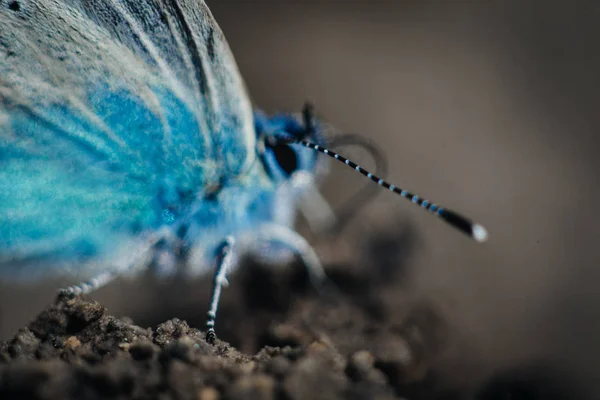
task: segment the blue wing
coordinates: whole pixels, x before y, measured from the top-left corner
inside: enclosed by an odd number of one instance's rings
[[[125,246],[138,232],[151,230],[162,224],[160,210],[184,196],[191,196],[227,177],[234,176],[252,164],[255,144],[251,107],[243,83],[225,39],[204,2],[197,0],[58,0],[19,1],[0,4],[0,277],[22,272],[37,259],[43,258],[45,271],[51,265],[62,266],[65,261],[100,259],[119,246]]]

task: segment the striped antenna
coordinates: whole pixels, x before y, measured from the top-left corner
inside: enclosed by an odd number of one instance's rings
[[[455,228],[465,233],[478,242],[485,242],[488,237],[488,232],[482,225],[475,223],[458,213],[441,207],[410,192],[398,186],[389,183],[366,170],[350,160],[340,155],[335,152],[322,147],[311,142],[286,136],[287,137],[277,137],[276,140],[285,143],[296,143],[325,154],[343,163],[379,185],[397,194],[437,216]]]
[[[296,143],[329,156],[345,164],[379,185],[405,198],[440,218],[455,228],[466,234],[478,242],[485,242],[488,237],[488,231],[481,225],[474,222],[458,213],[439,206],[412,193],[398,186],[389,183],[366,170],[350,160],[332,151],[308,141],[286,135],[280,136],[271,136],[267,139],[277,141],[284,143]],[[310,137],[310,134],[316,130],[316,123],[312,105],[308,103],[304,105],[303,114],[307,135],[304,137]]]

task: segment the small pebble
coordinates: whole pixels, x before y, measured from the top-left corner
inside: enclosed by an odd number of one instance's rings
[[[196,400],[219,400],[220,396],[219,392],[214,388],[212,387],[206,387],[199,390],[196,396]]]

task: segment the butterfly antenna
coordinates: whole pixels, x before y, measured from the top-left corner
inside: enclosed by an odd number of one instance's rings
[[[387,161],[383,152],[377,145],[366,138],[355,134],[349,134],[345,133],[333,138],[327,142],[327,148],[334,148],[344,146],[353,146],[361,149],[369,154],[374,163],[374,172],[383,176],[387,175],[388,168]],[[331,232],[340,232],[356,214],[357,210],[361,208],[366,203],[372,200],[378,192],[376,187],[367,182],[367,184],[335,208],[335,213],[338,217],[334,223],[330,228]]]
[[[466,234],[478,242],[485,242],[488,237],[488,231],[481,225],[474,222],[458,213],[435,204],[399,186],[393,185],[366,170],[350,160],[333,151],[303,139],[299,139],[288,136],[283,137],[278,137],[277,140],[289,143],[296,143],[329,156],[353,169],[379,185],[397,194],[437,216],[455,228]],[[304,109],[303,112],[307,130],[311,129],[315,129],[315,120],[311,105],[307,104]]]

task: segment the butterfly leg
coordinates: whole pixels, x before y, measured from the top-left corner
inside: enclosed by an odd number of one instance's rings
[[[106,285],[114,280],[118,277],[127,275],[147,266],[149,262],[149,257],[153,252],[154,247],[158,240],[156,237],[139,244],[134,250],[127,250],[128,258],[121,259],[119,263],[113,264],[118,266],[107,270],[97,275],[91,279],[76,285],[71,286],[59,290],[59,293],[71,295],[86,295]]]
[[[111,282],[116,278],[117,274],[111,271],[107,271],[102,273],[87,281],[81,283],[77,285],[70,286],[59,290],[59,293],[63,294],[76,295],[85,295],[90,293]]]
[[[323,284],[327,282],[327,276],[319,258],[312,246],[299,234],[287,226],[271,223],[262,225],[259,230],[255,233],[254,246],[251,246],[253,252],[260,258],[267,262],[271,261],[278,262],[283,258],[278,251],[272,252],[264,251],[263,243],[267,242],[276,243],[283,246],[285,250],[290,251],[300,257],[306,267],[313,285],[319,290],[323,288]]]
[[[235,241],[232,237],[227,237],[218,248],[216,266],[213,283],[213,288],[211,296],[210,307],[207,314],[206,329],[207,327],[206,338],[207,342],[214,343],[216,338],[215,327],[215,323],[221,292],[223,287],[227,287],[228,283],[227,278],[227,273],[234,268],[237,261],[237,258],[234,251]]]

